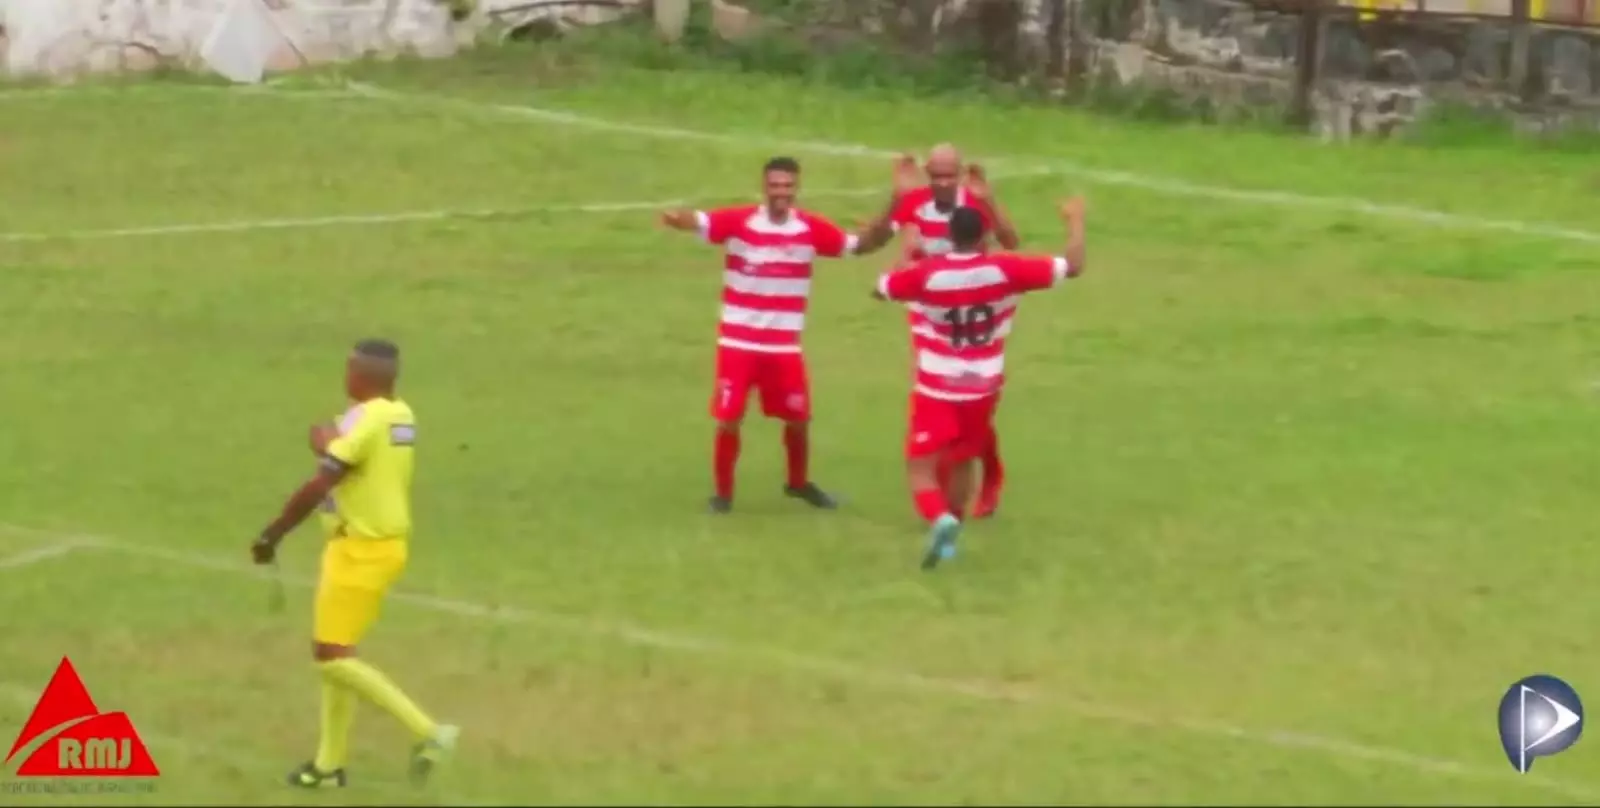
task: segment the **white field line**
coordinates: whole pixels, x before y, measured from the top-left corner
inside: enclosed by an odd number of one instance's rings
[[[1344,211],[1456,229],[1505,232],[1520,235],[1600,244],[1600,232],[1533,222],[1452,213],[1417,207],[1388,204],[1355,197],[1307,195],[1288,191],[1244,189],[1196,183],[1154,174],[1094,168],[1056,158],[1011,156],[995,158],[1002,163],[1024,163],[1041,172],[1076,178],[1092,183],[1136,188],[1159,194],[1294,208]],[[348,85],[355,93],[372,98],[477,110],[537,122],[658,138],[695,140],[747,147],[760,147],[846,156],[889,158],[900,153],[862,144],[756,137],[619,121],[571,112],[522,105],[468,101],[421,94],[403,93],[353,81]]]
[[[24,568],[49,560],[67,555],[83,548],[82,544],[70,542],[55,542],[12,555],[0,558],[0,571]]]
[[[17,242],[118,239],[122,238],[232,233],[273,230],[307,229],[369,225],[384,225],[462,219],[486,219],[545,213],[603,213],[635,211],[686,203],[684,199],[492,209],[442,209],[361,214],[346,214],[312,217],[249,219],[231,221],[46,232],[0,232],[0,242]]]
[[[256,231],[387,225],[435,221],[501,219],[546,214],[610,214],[662,209],[674,206],[739,198],[742,194],[734,193],[648,201],[642,200],[481,209],[440,209],[383,213],[346,214],[311,217],[272,218],[51,232],[0,232],[0,243],[77,240],[91,240],[249,232]],[[862,197],[888,193],[883,185],[868,188],[804,190],[803,197],[830,198]],[[997,178],[1032,176],[1051,173],[1047,170],[995,171]]]
[[[1419,772],[1506,783],[1517,782],[1587,801],[1600,800],[1600,788],[1549,779],[1538,775],[1517,775],[1394,749],[1294,731],[1249,729],[1210,721],[1196,721],[1086,701],[1066,699],[1032,689],[991,681],[950,679],[864,666],[853,662],[782,649],[654,629],[633,624],[600,620],[514,607],[488,605],[427,594],[399,591],[389,595],[394,600],[476,621],[529,626],[573,635],[605,638],[636,646],[762,662],[784,669],[893,690],[953,696],[991,702],[1031,704],[1061,708],[1083,718],[1241,741],[1282,749],[1301,749],[1328,757],[1381,763]],[[205,556],[132,543],[109,537],[59,534],[16,525],[0,524],[3,531],[228,574],[266,579],[268,573],[255,567]],[[315,585],[310,579],[285,576],[284,581],[303,588]]]
[[[378,99],[475,110],[509,118],[657,138],[697,140],[748,148],[761,147],[846,156],[888,158],[899,152],[861,144],[759,137],[622,121],[533,106],[470,101],[423,94],[405,93],[358,82],[347,82],[342,89],[289,89],[271,85],[244,87],[181,84],[116,87],[61,87],[29,88],[0,92],[0,100],[23,100],[78,93],[121,94],[136,90],[145,94],[192,91],[290,99]],[[1600,231],[1518,220],[1447,212],[1418,207],[1383,203],[1357,197],[1308,195],[1290,191],[1246,189],[1196,183],[1163,175],[1089,167],[1056,157],[998,157],[999,162],[1028,164],[1030,173],[1073,177],[1092,183],[1141,189],[1159,194],[1292,208],[1343,211],[1454,229],[1512,233],[1516,235],[1600,244]],[[0,240],[38,240],[38,234],[0,234]],[[339,221],[313,225],[285,225],[281,227],[384,223],[369,221]],[[173,232],[228,232],[228,230],[177,230]],[[157,235],[162,234],[137,232],[129,235]]]

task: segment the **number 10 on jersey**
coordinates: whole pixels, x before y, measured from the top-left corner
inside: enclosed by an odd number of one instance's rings
[[[980,347],[987,345],[992,341],[995,330],[995,310],[990,304],[976,304],[978,305],[951,307],[945,314],[944,323],[950,330],[950,342],[953,348]]]

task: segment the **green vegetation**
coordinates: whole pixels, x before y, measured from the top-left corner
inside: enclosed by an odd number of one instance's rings
[[[918,53],[878,38],[847,30],[807,31],[804,21],[767,27],[739,43],[721,39],[712,31],[709,3],[694,3],[683,39],[674,45],[663,45],[650,19],[642,17],[575,32],[566,39],[544,46],[583,59],[601,57],[618,64],[653,70],[713,69],[803,80],[847,89],[908,93],[934,97],[961,94],[1017,93],[987,79],[987,69],[977,54],[969,50],[946,47],[931,53]]]
[[[1443,103],[1434,107],[1426,117],[1407,134],[1407,140],[1418,145],[1434,148],[1503,149],[1509,146],[1567,153],[1575,157],[1592,156],[1600,149],[1600,132],[1569,128],[1535,135],[1519,134],[1510,118],[1486,110],[1453,103]],[[1600,180],[1600,173],[1590,173],[1591,179]]]

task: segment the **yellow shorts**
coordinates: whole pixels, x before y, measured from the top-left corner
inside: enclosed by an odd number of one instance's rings
[[[408,546],[406,539],[383,539],[335,538],[327,541],[322,558],[321,573],[315,596],[313,638],[316,643],[352,646],[357,645],[379,614],[382,601],[388,590],[400,577],[406,565]]]

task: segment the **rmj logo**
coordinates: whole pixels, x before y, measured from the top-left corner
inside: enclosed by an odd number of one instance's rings
[[[64,657],[42,694],[6,757],[7,766],[29,746],[37,744],[18,764],[14,773],[19,778],[142,778],[159,776],[159,770],[125,712],[100,712],[70,661]],[[7,791],[34,790],[13,782]]]

